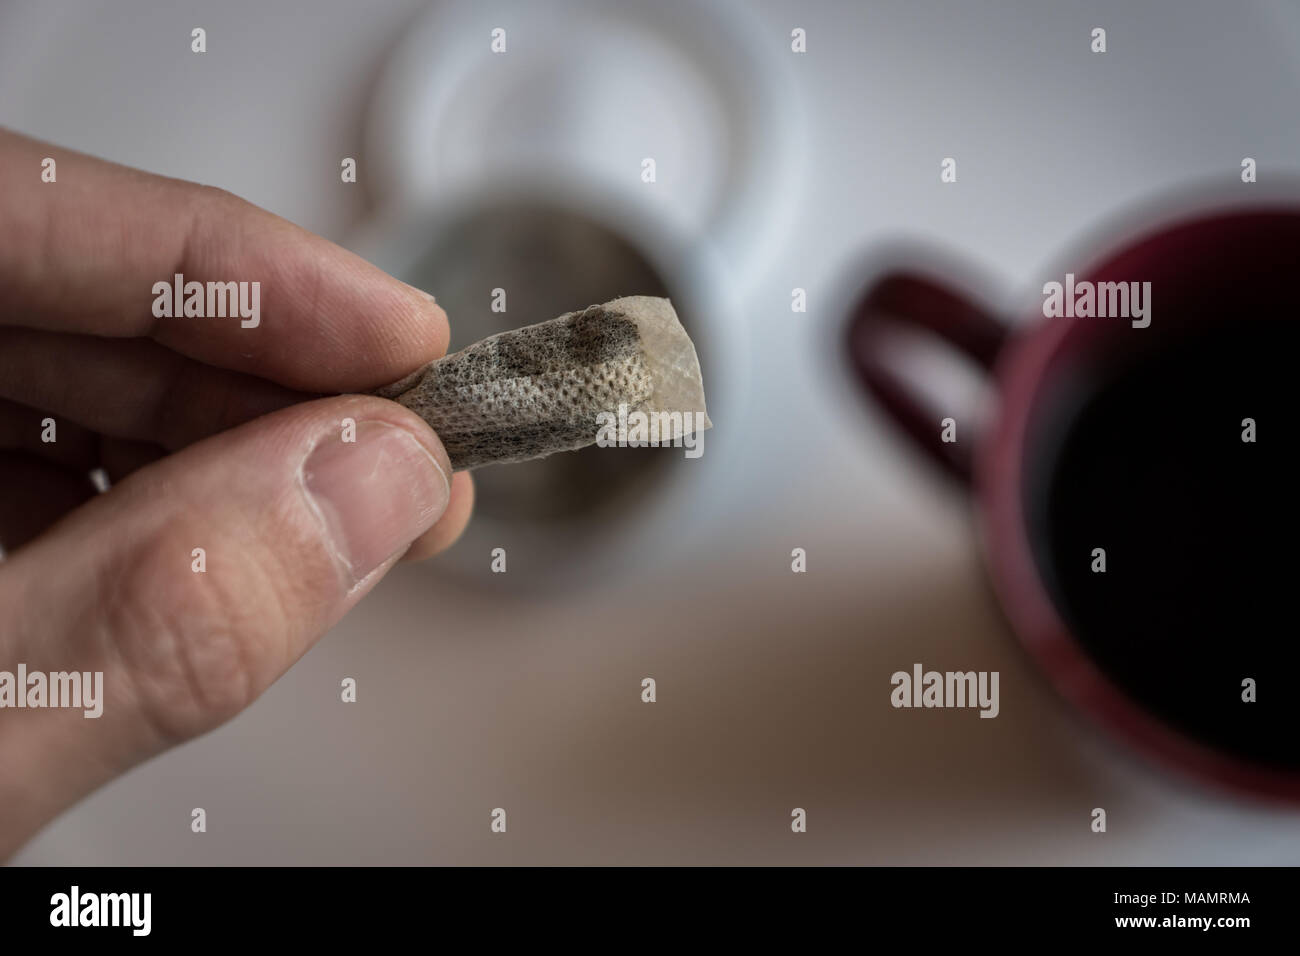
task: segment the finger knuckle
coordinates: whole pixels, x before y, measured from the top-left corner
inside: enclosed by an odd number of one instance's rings
[[[218,726],[248,706],[273,677],[284,642],[285,619],[276,595],[260,575],[226,575],[210,573],[177,573],[176,565],[190,554],[165,538],[139,547],[132,560],[120,562],[106,579],[103,598],[105,634],[127,666],[142,716],[169,744],[185,740]],[[251,587],[264,593],[247,593]]]

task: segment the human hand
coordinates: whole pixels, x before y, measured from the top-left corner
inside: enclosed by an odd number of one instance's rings
[[[102,716],[87,719],[82,708],[0,708],[0,860],[9,855],[45,822],[98,786],[156,753],[217,726],[250,704],[400,559],[428,556],[452,544],[468,520],[474,493],[467,472],[453,475],[440,441],[420,418],[391,401],[341,392],[377,389],[445,353],[447,318],[431,298],[320,238],[222,191],[116,166],[0,130],[0,546],[0,704],[5,671],[14,692],[19,664],[29,673],[102,672]],[[255,327],[235,317],[155,317],[153,285],[179,274],[187,281],[260,282],[261,315]],[[96,495],[87,474],[100,466],[113,482],[109,492]],[[42,158],[56,159],[56,182],[41,181]],[[355,443],[345,442],[345,418],[356,422]]]

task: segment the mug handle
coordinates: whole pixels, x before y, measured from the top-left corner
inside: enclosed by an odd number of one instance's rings
[[[855,309],[849,324],[849,352],[854,367],[864,385],[893,418],[942,469],[968,486],[973,481],[973,461],[970,442],[942,442],[940,422],[922,400],[922,389],[887,364],[881,347],[889,326],[913,326],[930,331],[990,374],[1009,333],[1006,325],[961,296],[914,272],[893,272],[876,281]]]

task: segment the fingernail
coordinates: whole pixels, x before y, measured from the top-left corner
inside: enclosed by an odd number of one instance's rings
[[[303,466],[302,477],[307,494],[323,524],[328,543],[355,585],[396,553],[402,552],[445,511],[450,497],[450,483],[435,457],[411,433],[385,422],[369,421],[356,424],[355,442],[344,441],[337,431],[328,435],[311,451]]]
[[[406,286],[414,292],[420,297],[428,301],[428,302],[436,304],[437,300],[433,295],[424,290],[406,283]]]

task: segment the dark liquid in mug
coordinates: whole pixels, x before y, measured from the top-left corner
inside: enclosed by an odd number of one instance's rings
[[[1160,347],[1106,375],[1084,369],[1058,380],[1031,437],[1032,460],[1025,462],[1028,513],[1037,563],[1067,626],[1106,674],[1156,717],[1212,749],[1282,769],[1300,769],[1300,560],[1300,470],[1300,373],[1298,320],[1231,319]],[[1255,680],[1257,702],[1243,702],[1243,680]],[[1257,423],[1254,443],[1241,440],[1247,417]],[[1096,548],[1105,549],[1105,573],[1093,571]]]

